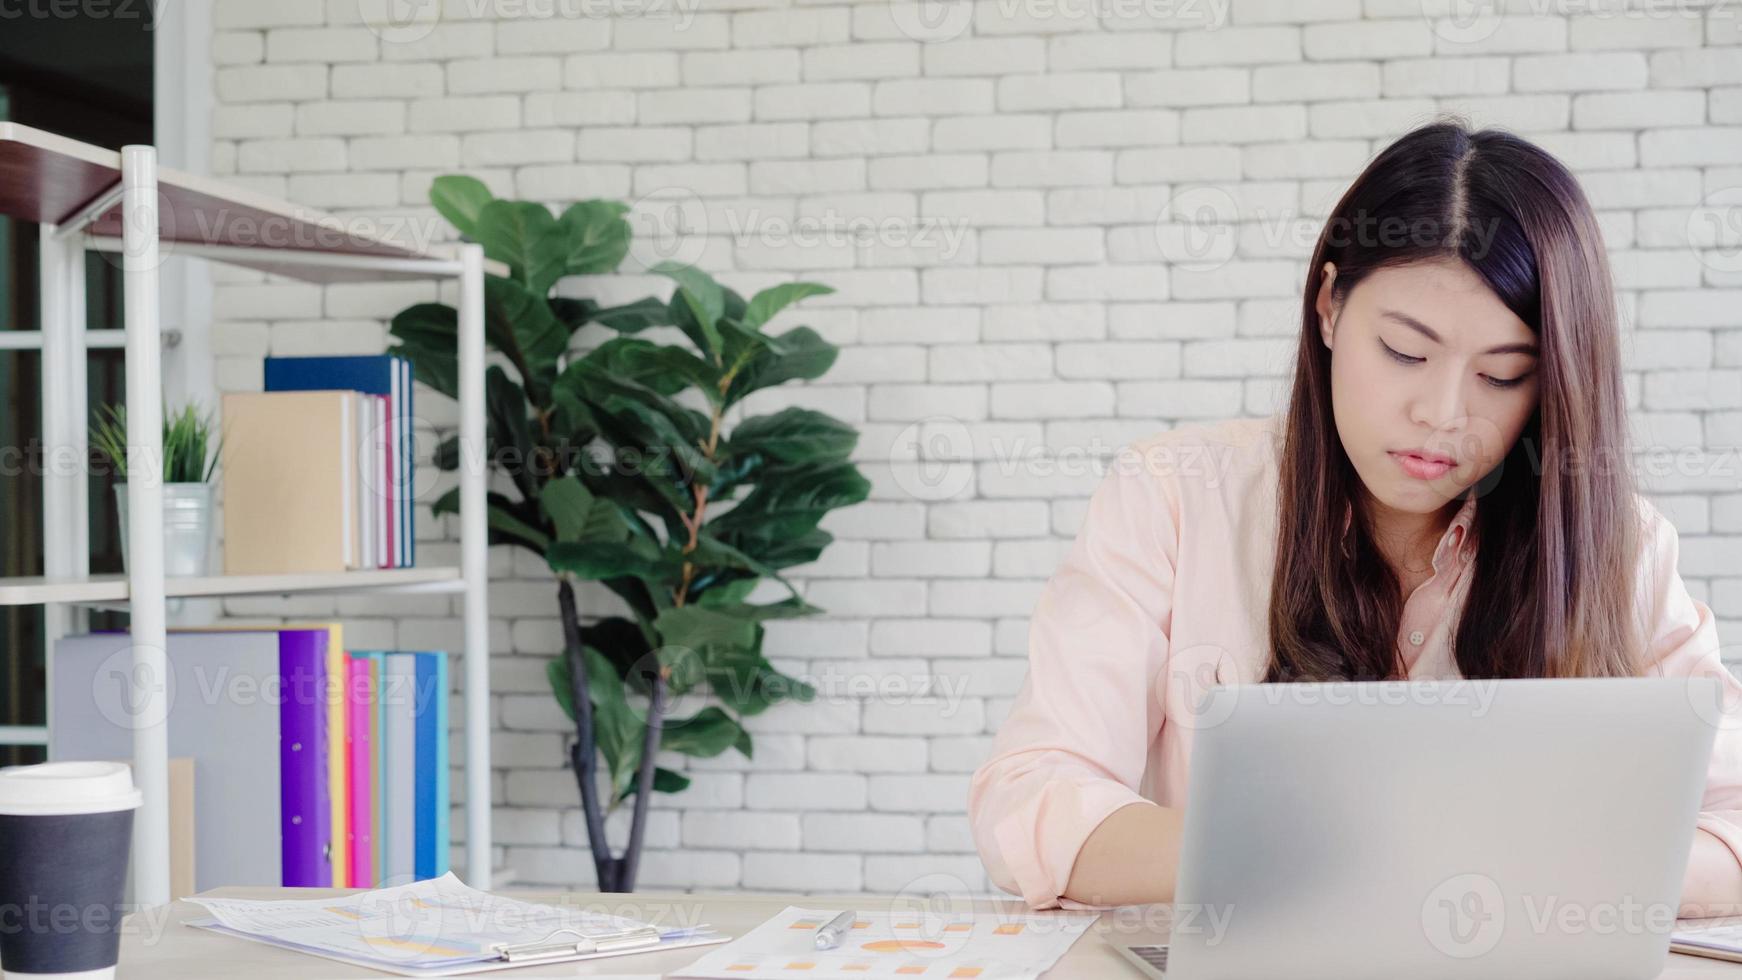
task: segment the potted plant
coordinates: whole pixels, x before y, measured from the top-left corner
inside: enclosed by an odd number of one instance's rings
[[[204,576],[207,572],[213,522],[211,479],[221,453],[221,437],[213,442],[214,428],[209,418],[196,413],[191,405],[172,415],[166,410],[163,416],[162,445],[163,459],[162,492],[165,576]],[[127,562],[128,540],[128,450],[125,406],[103,406],[93,426],[93,440],[98,451],[109,460],[119,478],[114,487],[124,570]]]
[[[768,334],[767,323],[789,304],[833,290],[815,283],[786,283],[745,298],[695,268],[663,262],[651,270],[675,281],[673,295],[606,308],[591,300],[549,295],[563,275],[610,273],[624,260],[631,240],[624,204],[598,199],[574,204],[557,217],[539,203],[497,199],[476,179],[452,175],[434,181],[431,201],[456,228],[511,271],[486,280],[485,337],[503,362],[487,371],[488,460],[506,489],[488,496],[489,539],[541,555],[555,573],[565,650],[548,668],[553,694],[576,725],[570,753],[601,891],[633,890],[650,793],[682,790],[689,778],[655,763],[656,752],[712,757],[730,749],[751,757],[753,740],[740,721],[780,701],[813,698],[811,687],[776,670],[761,653],[765,621],[816,614],[780,572],[818,558],[833,538],[817,525],[830,510],[865,500],[870,486],[849,459],[858,437],[851,427],[821,412],[792,407],[727,424],[727,412],[756,390],[824,375],[838,351],[807,326]],[[399,312],[390,329],[421,380],[451,397],[457,396],[456,310],[426,302]],[[630,614],[582,624],[574,585],[594,580],[623,600]],[[607,814],[633,800],[626,850],[614,856],[604,829]],[[583,355],[568,354],[575,333],[590,322],[616,334]],[[658,344],[634,335],[654,326],[676,326],[689,343]],[[437,466],[457,468],[462,450],[452,437],[436,449]],[[752,603],[751,592],[765,580],[787,590],[785,598]],[[433,503],[435,513],[458,512],[457,489]]]

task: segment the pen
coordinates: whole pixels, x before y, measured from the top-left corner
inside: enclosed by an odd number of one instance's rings
[[[855,916],[855,912],[848,910],[841,913],[819,928],[815,936],[815,948],[819,950],[832,949],[839,945],[844,934],[851,926]]]

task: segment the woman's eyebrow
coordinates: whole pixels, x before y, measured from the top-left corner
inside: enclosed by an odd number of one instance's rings
[[[1443,340],[1439,334],[1422,322],[1403,312],[1387,309],[1380,312],[1381,317],[1394,320],[1419,332],[1435,343],[1444,344]],[[1536,344],[1527,342],[1518,342],[1491,347],[1482,353],[1487,354],[1517,353],[1538,356],[1538,348]]]

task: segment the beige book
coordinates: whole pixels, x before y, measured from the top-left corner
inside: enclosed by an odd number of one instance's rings
[[[225,572],[230,575],[303,572],[341,572],[355,564],[354,533],[355,455],[354,451],[353,392],[334,390],[224,394],[222,404],[224,437],[223,488]]]

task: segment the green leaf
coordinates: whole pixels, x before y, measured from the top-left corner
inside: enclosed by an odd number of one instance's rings
[[[792,303],[814,295],[826,295],[834,292],[833,288],[817,283],[797,282],[777,285],[760,291],[750,300],[742,321],[743,326],[751,330],[759,330],[780,311]]]
[[[725,582],[702,591],[696,600],[702,607],[719,608],[742,607],[749,594],[753,591],[760,579],[753,576]]]
[[[673,573],[673,568],[662,554],[650,551],[639,542],[581,541],[557,541],[548,547],[544,555],[552,570],[586,580],[601,580],[626,576],[641,578],[653,583],[664,583]]]
[[[475,239],[477,222],[483,208],[495,198],[483,182],[471,176],[459,175],[446,175],[436,178],[431,184],[430,199],[436,210],[462,234]]]
[[[546,673],[553,695],[572,724],[577,721],[572,687],[570,682],[571,672],[566,658],[561,655],[547,662]]]
[[[392,352],[411,361],[416,380],[453,399],[458,399],[457,312],[451,307],[436,303],[420,303],[404,309],[392,319],[390,333],[402,342]]]
[[[773,414],[750,417],[738,424],[729,438],[726,451],[729,455],[761,454],[772,460],[789,463],[807,463],[845,460],[857,444],[858,434],[854,428],[826,414],[808,409],[789,407]]]
[[[717,402],[722,397],[719,388],[719,371],[712,365],[679,346],[662,345],[630,337],[615,337],[588,353],[585,360],[595,365],[602,372],[639,383],[663,395],[669,396],[690,387],[699,387],[711,401]]]
[[[743,649],[755,644],[757,627],[754,621],[726,610],[693,605],[666,609],[659,615],[654,624],[663,644],[701,651],[716,648]]]
[[[535,445],[527,415],[527,404],[523,389],[509,377],[499,365],[492,365],[486,370],[485,399],[486,417],[492,439],[492,462],[495,467],[507,473],[524,499],[535,500],[538,496],[537,478],[533,472]]]
[[[672,325],[673,321],[669,303],[652,297],[647,297],[628,304],[592,311],[591,322],[595,322],[620,333],[636,333],[649,327]]]
[[[691,781],[689,777],[680,773],[657,766],[654,771],[653,788],[654,792],[674,793],[681,792],[689,786]],[[636,794],[638,788],[633,781],[618,800],[620,804]]]
[[[708,706],[687,718],[667,718],[662,721],[660,749],[694,756],[709,757],[716,756],[739,741],[744,730],[731,716],[718,707]]]
[[[594,497],[577,478],[571,475],[552,479],[545,484],[540,495],[540,507],[556,528],[558,542],[574,542],[582,539],[587,524],[588,516],[594,504]]]
[[[646,724],[643,716],[627,702],[622,681],[612,664],[602,653],[589,646],[583,648],[589,698],[594,710],[594,732],[597,745],[606,762],[613,789],[613,798],[620,797],[639,766],[642,750],[642,735]]]
[[[735,542],[723,532],[753,532],[760,536],[799,536],[813,529],[829,510],[863,501],[869,494],[870,484],[851,462],[771,466],[752,492],[732,509],[708,524],[716,535],[750,554],[758,553]]]
[[[474,237],[482,244],[487,255],[508,265],[515,280],[541,300],[563,272],[568,249],[566,232],[544,205],[534,202],[502,200],[491,200],[483,206],[476,221]]]
[[[630,225],[621,217],[631,209],[622,202],[595,199],[575,203],[565,210],[559,221],[565,233],[566,247],[564,274],[600,274],[614,272],[628,253],[631,234]]]
[[[666,261],[654,266],[651,271],[672,278],[679,287],[671,302],[673,316],[680,327],[684,327],[706,356],[716,358],[721,350],[721,340],[717,324],[724,313],[725,297],[719,284],[705,273],[694,267]],[[680,304],[685,315],[680,315]]]
[[[546,300],[514,280],[487,276],[485,284],[485,334],[490,343],[507,356],[521,376],[528,400],[533,406],[544,408],[550,406],[550,389],[555,380],[558,359],[567,350],[569,332],[553,315]]]
[[[516,511],[517,505],[504,495],[492,492],[487,494],[486,520],[490,532],[490,544],[511,543],[524,545],[541,554],[552,544],[550,538]],[[458,514],[460,489],[456,487],[443,494],[431,507],[432,515],[439,515],[446,513]]]
[[[825,374],[833,365],[838,355],[838,349],[808,327],[801,326],[771,339],[773,341],[752,349],[743,366],[734,377],[728,392],[727,403],[732,404],[754,391],[793,380],[813,380]]]

